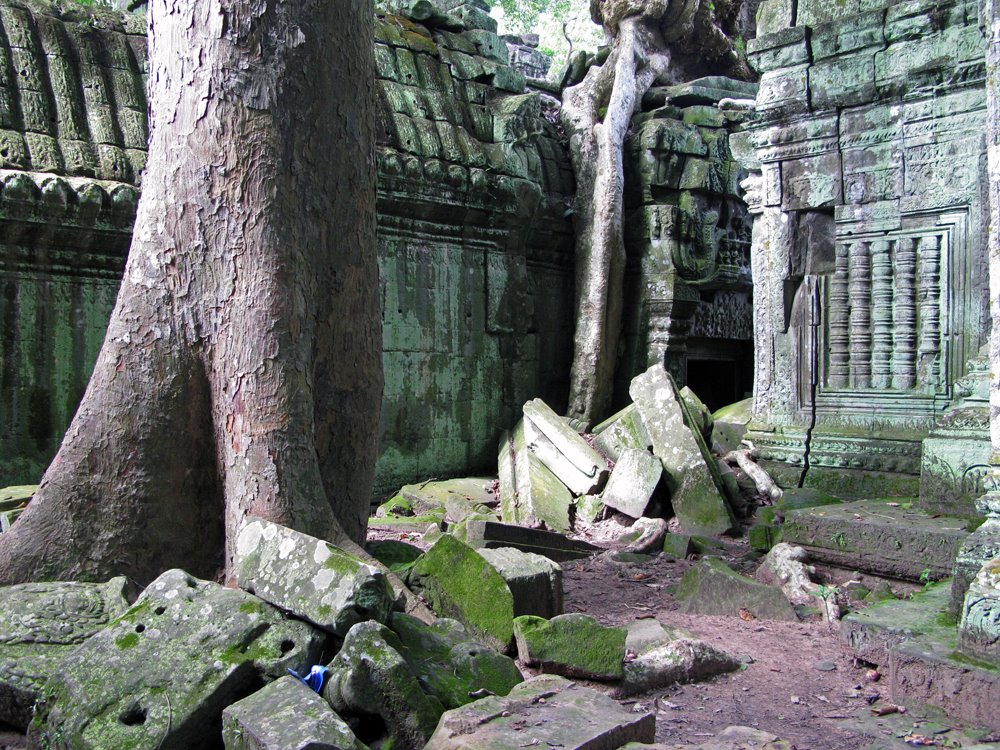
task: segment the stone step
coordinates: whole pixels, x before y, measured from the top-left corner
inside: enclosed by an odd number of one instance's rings
[[[932,517],[912,507],[904,500],[862,500],[838,505],[808,508],[788,512],[782,527],[782,540],[791,544],[804,547],[814,560],[853,570],[911,581],[940,580],[951,575],[953,563],[962,543],[969,533],[964,519],[945,517]]]
[[[948,716],[994,730],[1000,729],[1000,667],[968,658],[957,651],[958,639],[957,621],[948,612],[951,582],[945,581],[928,587],[907,600],[890,600],[844,617],[841,627],[841,640],[859,658],[878,665],[888,674],[891,701],[904,706],[933,706],[943,709]]]

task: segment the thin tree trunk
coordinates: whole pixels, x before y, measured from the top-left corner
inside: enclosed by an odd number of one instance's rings
[[[576,237],[576,292],[574,352],[570,381],[569,415],[590,423],[604,415],[610,404],[620,335],[625,257],[623,215],[623,146],[633,112],[655,79],[667,71],[669,60],[657,31],[646,24],[641,17],[632,16],[621,21],[609,57],[602,66],[591,68],[581,83],[566,90],[563,99],[563,123],[570,135],[570,152],[577,184],[574,214]]]
[[[229,566],[234,532],[249,513],[325,538],[362,541],[373,473],[381,397],[381,336],[374,231],[372,8],[371,0],[219,0],[155,0],[151,5],[150,89],[151,143],[130,255],[108,333],[82,404],[35,498],[19,521],[0,540],[0,583],[59,578],[101,578],[124,572],[141,584],[172,565],[206,576]]]

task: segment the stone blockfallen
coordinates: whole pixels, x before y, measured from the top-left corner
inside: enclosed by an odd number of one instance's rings
[[[781,591],[738,574],[717,558],[704,558],[686,573],[677,588],[676,597],[682,612],[692,614],[739,616],[742,610],[757,618],[795,621],[797,617],[793,608]]]
[[[526,747],[557,748],[561,750],[613,750],[629,742],[652,742],[655,734],[655,718],[653,714],[632,712],[603,694],[554,675],[541,675],[525,682],[513,689],[507,697],[490,696],[445,713],[424,750],[486,750],[490,748],[521,748]]]

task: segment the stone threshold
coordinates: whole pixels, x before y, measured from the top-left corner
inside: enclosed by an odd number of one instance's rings
[[[890,600],[844,617],[841,628],[842,642],[860,659],[880,666],[887,673],[891,700],[906,707],[933,706],[944,710],[947,716],[993,730],[1000,730],[1000,668],[968,658],[957,651],[958,630],[956,620],[948,614],[950,580],[928,587],[907,600]]]
[[[914,507],[904,499],[886,500],[861,500],[838,505],[806,508],[787,512],[782,529],[782,540],[805,548],[814,561],[871,574],[916,582],[939,580],[951,575],[953,564],[962,543],[969,533],[966,519],[947,517],[932,517]]]

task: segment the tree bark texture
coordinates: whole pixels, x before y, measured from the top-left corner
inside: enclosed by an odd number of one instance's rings
[[[323,538],[360,542],[364,535],[374,468],[382,385],[373,151],[373,10],[371,0],[155,0],[150,5],[150,81],[151,141],[133,240],[119,296],[90,384],[66,437],[28,510],[0,541],[0,583],[62,578],[100,578],[125,573],[141,584],[173,565],[206,577],[229,565],[234,534],[245,515],[257,515]]]
[[[746,77],[750,72],[734,50],[715,13],[734,9],[732,4],[720,0],[718,8],[707,0],[590,0],[593,19],[604,26],[611,40],[611,52],[603,64],[591,68],[580,83],[563,91],[562,123],[570,137],[570,155],[576,179],[574,222],[576,237],[576,275],[574,354],[571,370],[568,416],[590,423],[606,415],[610,405],[620,337],[625,262],[623,188],[623,148],[633,114],[638,110],[643,96],[655,82],[674,83],[684,78],[716,72]]]

